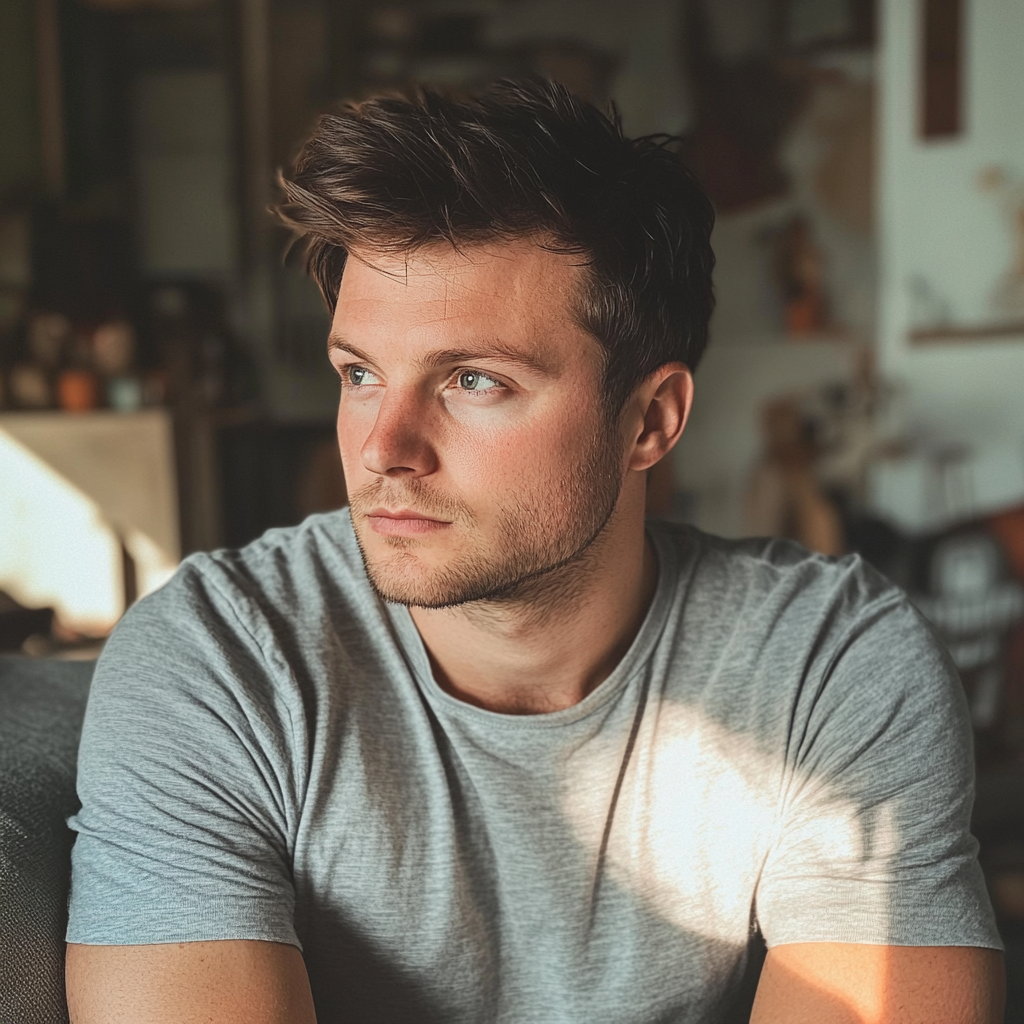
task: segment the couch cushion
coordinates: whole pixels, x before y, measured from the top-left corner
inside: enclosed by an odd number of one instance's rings
[[[63,966],[71,846],[73,837],[64,820],[77,809],[75,782],[77,750],[93,663],[0,656],[0,1024],[66,1024]]]

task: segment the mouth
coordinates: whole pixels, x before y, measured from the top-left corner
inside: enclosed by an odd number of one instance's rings
[[[383,536],[420,536],[444,529],[452,525],[450,521],[441,520],[410,509],[402,509],[392,510],[384,508],[375,508],[366,513],[365,517],[370,528],[376,533]]]

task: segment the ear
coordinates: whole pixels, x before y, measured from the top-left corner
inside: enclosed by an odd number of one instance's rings
[[[635,431],[628,466],[630,470],[645,471],[662,459],[677,443],[683,432],[691,409],[694,391],[693,377],[690,369],[678,361],[660,367],[639,386],[627,405],[631,433]]]

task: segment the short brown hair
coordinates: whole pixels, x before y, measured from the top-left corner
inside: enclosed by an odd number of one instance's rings
[[[345,104],[338,112],[321,116],[290,177],[280,177],[286,198],[275,211],[306,243],[307,267],[333,311],[349,249],[401,252],[444,241],[457,247],[479,241],[534,236],[557,251],[579,254],[589,277],[575,312],[578,323],[601,343],[606,353],[605,394],[613,411],[618,412],[631,392],[659,366],[678,360],[695,369],[706,345],[713,306],[711,232],[715,216],[709,200],[678,155],[679,139],[665,135],[628,139],[614,110],[610,118],[551,81],[531,79],[498,82],[476,95],[461,98],[422,88]]]

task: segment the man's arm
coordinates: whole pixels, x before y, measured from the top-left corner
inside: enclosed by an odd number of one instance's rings
[[[72,1024],[317,1024],[305,964],[297,947],[281,943],[245,940],[224,940],[170,944],[115,946],[69,944],[66,967],[68,1005]]]
[[[1002,952],[991,949],[964,947],[922,947],[821,943],[779,945],[769,950],[758,988],[750,1024],[1002,1024],[1005,993],[1005,978]]]

